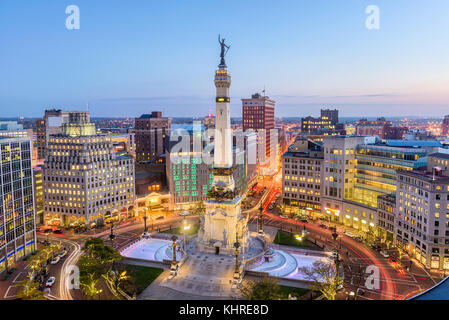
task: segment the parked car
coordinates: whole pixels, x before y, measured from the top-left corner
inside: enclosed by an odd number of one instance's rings
[[[389,258],[389,254],[387,252],[381,251],[380,250],[380,254],[385,258]]]
[[[355,237],[355,235],[350,232],[347,232],[347,230],[344,234],[349,237],[354,239]]]
[[[339,258],[338,257],[338,254],[336,252],[332,252],[330,256],[330,258],[335,259]]]
[[[359,242],[362,242],[362,238],[358,237],[360,236],[355,236],[357,237],[354,237],[354,241],[355,240]]]
[[[50,263],[50,264],[54,265],[58,263],[60,261],[60,257],[58,256],[57,256],[51,260]]]
[[[323,224],[320,224],[319,227],[326,229],[328,229],[327,225]]]
[[[57,234],[61,234],[64,232],[60,229],[56,229],[52,232],[54,233]]]
[[[288,219],[289,218],[285,215],[280,215],[280,217],[284,219]]]
[[[52,276],[52,277],[49,278],[46,283],[46,287],[52,287],[56,280],[56,278]]]
[[[65,257],[67,253],[67,252],[68,251],[64,250],[58,254],[59,258],[61,258],[61,259]]]

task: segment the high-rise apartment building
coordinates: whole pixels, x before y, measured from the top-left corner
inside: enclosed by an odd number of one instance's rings
[[[275,129],[274,110],[275,112],[275,101],[266,96],[256,93],[249,99],[242,99],[242,123],[244,132],[248,130],[258,132],[258,145],[260,150],[258,159],[262,162],[270,158],[270,155],[275,152],[276,145],[271,140],[271,131]],[[265,155],[265,158],[259,158]]]
[[[171,128],[171,119],[169,118],[162,117],[162,112],[156,112],[156,111],[149,114],[144,114],[140,117],[135,119],[135,127],[133,131],[135,133],[136,153],[136,160],[140,162],[142,161],[157,162],[163,162],[162,155],[165,151],[166,137],[170,132]]]
[[[0,138],[0,251],[0,272],[6,269],[14,262],[36,250],[35,213],[33,191],[32,154],[30,140],[25,138],[3,138]]]
[[[133,206],[135,194],[134,159],[128,155],[115,155],[111,136],[103,134],[96,134],[95,125],[91,123],[88,112],[71,112],[68,123],[63,124],[62,133],[49,136],[48,151],[43,170],[43,188],[44,220],[45,224],[67,227],[81,225],[89,227],[119,220],[125,217],[133,215]]]

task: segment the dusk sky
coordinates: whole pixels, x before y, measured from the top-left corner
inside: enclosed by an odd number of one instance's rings
[[[418,0],[361,0],[221,1],[83,0],[59,1],[0,0],[0,117],[41,117],[45,109],[53,107],[70,110],[85,110],[88,101],[92,116],[136,116],[156,110],[163,111],[166,116],[202,116],[215,109],[213,76],[219,62],[218,33],[222,35],[231,46],[226,59],[232,78],[231,93],[232,116],[241,116],[241,100],[266,87],[266,94],[276,101],[276,117],[318,115],[321,106],[338,107],[341,116],[388,116],[413,115],[441,117],[449,113],[449,0],[422,1]],[[365,26],[367,5],[377,5],[380,9],[380,30],[368,30]],[[80,10],[80,30],[68,30],[65,25],[67,5],[77,5]]]

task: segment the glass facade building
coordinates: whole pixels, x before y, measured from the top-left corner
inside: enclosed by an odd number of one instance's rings
[[[0,162],[0,272],[4,271],[14,262],[33,252],[36,248],[35,219],[35,214],[33,188],[32,155],[31,140],[24,138],[0,138],[0,151],[1,155]]]

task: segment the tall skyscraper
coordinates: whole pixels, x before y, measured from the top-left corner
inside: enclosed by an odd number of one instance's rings
[[[35,215],[33,189],[33,178],[31,158],[31,140],[24,138],[0,138],[0,151],[1,155],[0,160],[0,272],[4,270],[14,262],[36,250]]]
[[[275,130],[275,121],[274,117],[275,101],[266,96],[256,93],[249,99],[242,99],[242,122],[244,131],[251,130],[258,132],[258,144],[264,152],[266,158],[258,160],[265,161],[274,151],[276,147],[271,140],[271,130]],[[259,154],[259,156],[263,156],[263,154]]]
[[[103,134],[96,134],[95,125],[91,123],[87,112],[70,112],[69,122],[64,124],[60,134],[50,135],[47,156],[43,170],[43,187],[44,219],[45,225],[63,226],[67,227],[79,225],[90,227],[97,225],[102,225],[112,220],[116,221],[133,214],[133,205],[135,194],[134,159],[128,155],[116,155],[110,136]]]
[[[171,127],[171,119],[169,118],[162,117],[162,112],[157,112],[155,111],[150,114],[144,114],[140,117],[135,119],[135,128],[134,128],[136,148],[136,161],[162,162],[163,160],[161,157],[165,150],[166,136],[170,133]]]

